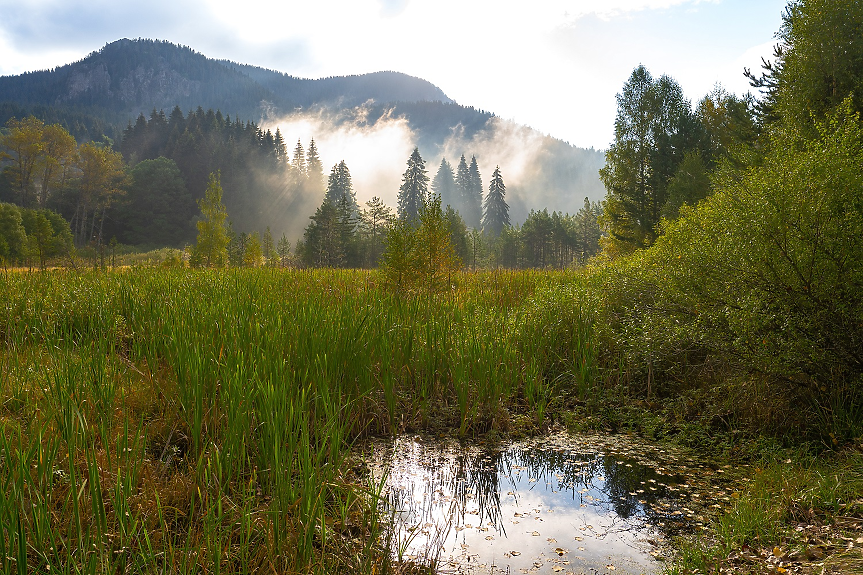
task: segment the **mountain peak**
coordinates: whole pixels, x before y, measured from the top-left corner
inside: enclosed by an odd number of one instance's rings
[[[298,107],[337,104],[341,106],[354,106],[372,100],[378,103],[428,101],[452,102],[444,92],[426,80],[391,71],[317,79],[306,79],[246,64],[210,59],[189,47],[162,40],[123,38],[110,43],[79,61],[53,69],[0,78],[0,100],[21,104],[106,110],[131,117],[157,109],[171,109],[176,105],[186,110],[198,107],[211,108],[253,119],[262,116],[262,103],[286,112]]]

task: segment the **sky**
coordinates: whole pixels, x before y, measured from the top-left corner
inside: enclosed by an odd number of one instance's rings
[[[675,79],[693,103],[720,84],[730,92],[742,94],[750,89],[742,74],[744,67],[759,68],[762,57],[770,57],[786,0],[537,0],[517,2],[494,0],[248,0],[241,3],[224,0],[0,0],[0,75],[13,75],[77,61],[108,43],[121,38],[153,38],[186,45],[211,58],[228,59],[310,78],[393,70],[430,80],[458,103],[479,108],[581,147],[605,149],[612,143],[617,94],[635,67],[643,63],[655,77],[666,74]]]

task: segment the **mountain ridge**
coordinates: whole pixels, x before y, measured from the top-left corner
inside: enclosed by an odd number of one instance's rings
[[[299,78],[282,72],[226,60],[211,59],[189,47],[162,40],[122,39],[107,44],[78,61],[50,69],[28,72],[15,76],[0,76],[0,101],[28,104],[127,114],[132,118],[154,109],[172,109],[175,105],[186,111],[200,106],[254,119],[259,116],[262,101],[285,111],[320,104],[358,105],[370,100],[391,103],[402,101],[431,101],[452,102],[440,88],[425,80],[397,72],[382,72],[315,79]]]
[[[384,125],[394,119],[405,119],[413,144],[419,147],[432,173],[443,156],[456,162],[460,154],[485,156],[488,172],[499,162],[509,176],[509,197],[513,221],[521,221],[531,209],[576,213],[587,196],[595,202],[605,195],[596,171],[604,164],[602,152],[579,148],[525,126],[496,117],[493,113],[454,102],[442,89],[427,80],[392,71],[315,79],[299,78],[286,73],[232,61],[211,59],[189,47],[163,40],[123,39],[111,42],[78,61],[55,68],[0,77],[0,125],[11,117],[29,113],[63,125],[79,140],[121,140],[126,130],[141,117],[169,113],[177,107],[184,112],[213,109],[236,120],[255,123],[266,128],[299,113],[331,119],[330,127],[342,126],[354,131]],[[394,174],[399,173],[404,157],[387,158]],[[516,164],[525,176],[520,182],[512,179]]]

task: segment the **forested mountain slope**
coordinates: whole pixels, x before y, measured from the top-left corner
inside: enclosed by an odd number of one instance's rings
[[[133,168],[138,162],[164,155],[177,162],[193,199],[201,197],[208,172],[221,169],[227,182],[237,182],[229,195],[232,221],[242,230],[271,224],[276,229],[293,229],[307,221],[309,213],[291,208],[298,221],[291,225],[259,220],[256,214],[271,213],[262,199],[285,193],[286,180],[273,177],[266,185],[235,170],[244,154],[225,160],[227,152],[247,144],[266,145],[266,133],[282,126],[283,144],[290,149],[301,135],[306,146],[312,137],[320,144],[325,173],[338,158],[329,158],[332,148],[326,145],[327,133],[381,133],[395,122],[402,122],[398,136],[419,147],[433,174],[443,157],[456,162],[460,155],[476,156],[485,167],[486,178],[498,163],[507,179],[512,220],[520,223],[532,209],[576,213],[587,196],[596,202],[605,194],[597,174],[605,159],[600,151],[580,149],[531,129],[496,117],[493,113],[454,102],[440,88],[427,81],[396,72],[377,72],[352,76],[306,79],[250,65],[211,59],[191,48],[164,41],[123,39],[110,43],[80,61],[55,68],[0,78],[0,126],[8,120],[32,115],[49,124],[59,123],[81,143],[91,140],[114,144]],[[405,157],[387,155],[376,158],[390,173],[386,182],[375,181],[359,191],[362,196],[395,194]],[[178,116],[188,119],[174,136],[156,129],[143,140],[140,122],[155,119],[157,128]],[[307,135],[291,129],[292,121],[301,115],[315,125]],[[253,139],[223,141],[222,136],[241,132]],[[211,121],[217,116],[230,122],[230,131]],[[125,140],[137,126],[135,142]],[[347,157],[354,170],[364,167]]]

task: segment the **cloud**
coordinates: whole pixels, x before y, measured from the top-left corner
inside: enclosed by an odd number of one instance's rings
[[[408,4],[409,0],[380,0],[381,6],[380,14],[386,17],[396,16],[402,12]]]

